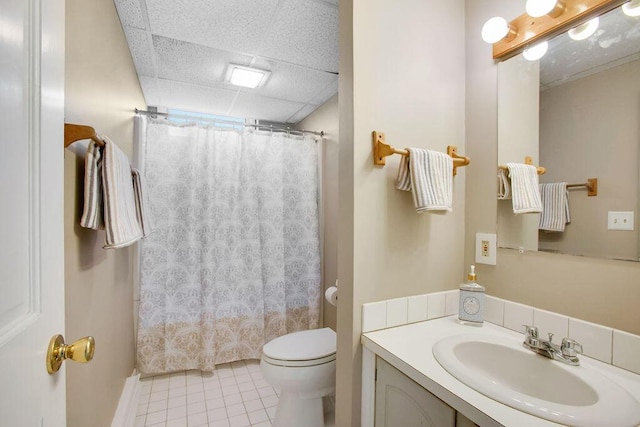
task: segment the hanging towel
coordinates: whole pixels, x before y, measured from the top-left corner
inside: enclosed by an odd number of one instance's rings
[[[445,153],[417,148],[407,148],[410,155],[402,157],[396,181],[396,188],[405,191],[412,191],[415,206],[418,213],[429,211],[452,211],[453,163],[453,159]]]
[[[134,243],[142,237],[143,233],[138,220],[133,185],[132,172],[128,158],[109,138],[103,137],[105,143],[102,173],[104,190],[104,213],[106,236],[106,242],[105,249],[125,247]]]
[[[537,167],[519,163],[507,163],[511,185],[511,189],[513,209],[515,214],[526,213],[538,213],[542,212],[542,205],[538,183]]]
[[[138,169],[132,168],[133,187],[136,207],[136,212],[137,218],[142,230],[143,236],[146,237],[152,232],[153,228],[150,215],[147,209],[149,205],[147,197],[145,181]]]
[[[565,181],[560,183],[548,183],[539,185],[543,210],[539,220],[539,229],[542,230],[556,232],[564,232],[566,224],[570,222],[567,186]]]
[[[103,206],[102,160],[103,162],[102,149],[95,141],[91,140],[88,146],[85,158],[84,197],[83,213],[80,222],[81,226],[95,230],[104,229]]]
[[[497,176],[498,180],[498,200],[506,200],[511,199],[511,188],[510,190],[511,185],[507,176],[507,172],[504,168],[499,168]]]

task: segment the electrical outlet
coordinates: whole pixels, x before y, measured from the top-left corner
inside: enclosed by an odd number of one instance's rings
[[[630,231],[634,230],[634,211],[608,211],[608,230],[626,230]]]
[[[496,265],[496,234],[476,233],[476,241],[475,262],[481,264]]]

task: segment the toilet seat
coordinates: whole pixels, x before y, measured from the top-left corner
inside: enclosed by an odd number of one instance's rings
[[[336,354],[336,334],[331,328],[324,328],[297,332],[281,336],[267,343],[263,348],[263,360],[273,365],[295,367],[314,366],[328,363],[335,360]]]

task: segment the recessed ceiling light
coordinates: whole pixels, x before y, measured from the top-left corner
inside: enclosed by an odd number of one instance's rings
[[[270,74],[270,71],[247,67],[234,64],[230,64],[227,70],[225,81],[226,81],[234,85],[249,88],[256,88],[263,85],[266,81]]]

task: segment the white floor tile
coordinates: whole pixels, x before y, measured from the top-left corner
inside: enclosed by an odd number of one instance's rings
[[[187,418],[189,427],[195,427],[204,424],[206,425],[208,422],[207,413],[205,412],[206,413],[189,414]]]
[[[166,427],[188,427],[188,423],[187,418],[179,418],[181,419],[168,420],[166,424]]]
[[[269,419],[267,412],[263,409],[260,410],[248,413],[248,416],[250,421],[252,425],[257,424],[261,422],[268,421]]]
[[[247,412],[248,413],[264,409],[265,407],[260,399],[255,399],[257,400],[245,401],[244,404],[245,408]]]
[[[148,407],[147,413],[154,413],[160,411],[166,411],[167,409],[167,400],[163,400],[161,401],[151,402]]]
[[[214,373],[201,373],[195,370],[148,378],[141,380],[143,393],[138,407],[135,427],[153,427],[157,426],[180,427],[270,427],[277,409],[279,391],[267,383],[262,376],[258,360],[219,365]]]
[[[147,414],[146,420],[146,424],[144,425],[151,425],[163,422],[167,421],[166,420],[166,411],[158,411],[160,412],[156,412]]]
[[[167,420],[170,421],[168,420],[182,419],[187,417],[187,407],[185,406],[181,406],[179,407],[171,408],[167,410]]]
[[[223,408],[214,409],[209,411],[208,412],[207,414],[210,421],[215,421],[226,420],[228,419],[226,410],[223,406]]]
[[[247,415],[246,414],[242,414],[228,419],[230,427],[245,427],[250,426],[250,422]]]
[[[225,402],[223,398],[216,398],[208,400],[207,399],[206,404],[207,410],[210,410],[220,408],[224,408],[225,406]]]

